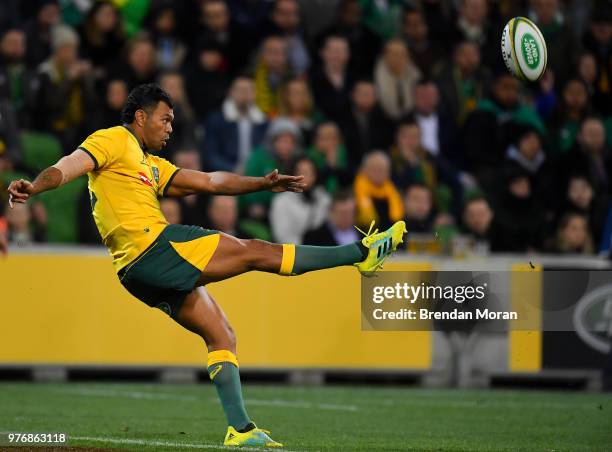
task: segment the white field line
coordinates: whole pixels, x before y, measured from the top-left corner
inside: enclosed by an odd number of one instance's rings
[[[195,449],[236,450],[236,447],[208,444],[196,444],[184,443],[170,442],[159,440],[129,439],[125,438],[110,438],[81,436],[69,436],[69,440],[76,440],[109,443],[113,444],[134,445],[146,446],[165,447],[175,449],[184,448]],[[270,449],[266,449],[250,447],[240,447],[240,450],[257,451],[272,450]],[[289,452],[301,452],[299,451],[285,449],[274,449]]]
[[[192,402],[201,401],[204,399],[195,396],[183,395],[168,393],[154,393],[134,391],[122,391],[99,389],[67,389],[57,391],[58,393],[83,396],[92,397],[110,397],[140,399],[151,400],[167,400],[188,401]],[[290,401],[278,399],[272,399],[268,400],[262,399],[246,399],[246,405],[261,406],[272,406],[293,408],[326,410],[347,411],[358,411],[358,407],[354,405],[348,405],[330,404],[326,403],[320,404],[303,401]],[[215,397],[210,399],[214,401],[218,401]]]
[[[365,399],[358,399],[358,405],[351,405],[320,403],[305,401],[292,401],[280,399],[246,399],[245,404],[255,406],[272,406],[303,409],[331,410],[355,412],[360,410],[359,404],[363,403],[368,407],[418,407],[435,406],[455,408],[484,407],[492,406],[511,409],[515,408],[524,409],[525,403],[509,400],[497,400],[493,402],[486,400],[467,399],[461,400],[444,400],[443,394],[432,393],[430,396],[422,394],[414,396],[410,395],[405,399],[391,399],[372,401]],[[103,389],[85,389],[67,389],[55,391],[59,393],[87,396],[110,397],[152,400],[170,400],[194,402],[203,401],[200,397],[170,393],[147,392],[137,391],[122,391]],[[585,402],[574,403],[550,402],[537,402],[537,409],[566,409],[570,408],[587,409],[591,408],[596,404]],[[217,401],[216,397],[210,400]]]
[[[251,398],[245,400],[246,405],[273,406],[297,408],[329,410],[350,411],[358,411],[358,407],[354,405],[322,404],[313,403],[304,401],[289,401],[277,399],[264,400],[258,399],[249,399]]]
[[[65,390],[61,390],[55,391],[56,393],[86,396],[129,398],[135,399],[158,400],[170,400],[193,401],[201,400],[194,396],[165,393],[159,393],[131,391],[121,391],[101,389],[67,389]]]

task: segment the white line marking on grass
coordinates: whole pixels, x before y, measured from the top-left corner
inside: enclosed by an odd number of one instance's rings
[[[204,398],[188,395],[183,395],[168,393],[129,391],[122,391],[99,389],[65,389],[56,392],[67,394],[91,397],[108,397],[127,398],[149,400],[170,400],[194,402],[200,401]],[[353,412],[358,411],[358,407],[354,405],[329,404],[329,403],[320,404],[303,401],[291,401],[276,399],[265,400],[259,399],[246,399],[246,405],[272,406],[292,408],[349,411]],[[215,402],[219,399],[211,398]]]
[[[202,400],[195,396],[182,395],[166,393],[129,391],[121,391],[97,389],[68,389],[66,390],[61,390],[56,392],[60,393],[74,395],[100,397],[110,397],[127,398],[153,400],[170,400],[193,401]]]
[[[276,399],[264,400],[247,398],[244,402],[248,405],[275,406],[293,408],[315,409],[328,410],[353,411],[358,411],[358,407],[354,405],[324,404],[319,404],[303,401],[291,401]]]
[[[228,446],[208,444],[196,444],[184,443],[170,442],[158,440],[131,439],[125,438],[107,438],[99,437],[77,436],[69,436],[69,440],[76,440],[117,444],[131,445],[152,446],[160,447],[177,448],[204,449],[219,449],[236,450],[236,448]],[[255,451],[272,450],[268,448],[265,449],[250,447],[240,447],[240,450]],[[274,449],[289,452],[300,452],[300,451],[285,449]]]

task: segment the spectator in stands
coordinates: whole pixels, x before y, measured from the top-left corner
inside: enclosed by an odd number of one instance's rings
[[[417,233],[432,233],[434,224],[434,212],[433,197],[431,189],[426,185],[419,183],[413,183],[406,188],[404,192],[404,206],[406,227],[409,231]]]
[[[462,125],[469,114],[475,109],[478,102],[484,97],[489,80],[489,72],[486,67],[481,66],[481,61],[479,48],[475,43],[468,41],[458,43],[454,51],[452,64],[448,64],[440,73],[437,81],[440,88],[442,108],[453,118],[458,125]]]
[[[352,176],[349,169],[346,150],[343,144],[340,131],[336,124],[332,122],[324,122],[317,127],[314,139],[313,144],[310,148],[306,150],[306,156],[315,164],[318,174],[318,182],[330,193],[334,193],[343,187],[349,186],[352,182]]]
[[[329,214],[327,220],[319,227],[309,231],[305,234],[303,243],[308,245],[327,246],[333,246],[344,245],[358,241],[360,237],[354,226],[356,222],[356,206],[354,197],[352,192],[347,190],[343,190],[337,192],[333,197]]]
[[[347,149],[351,167],[354,173],[361,164],[364,155],[374,149],[388,149],[393,140],[393,126],[391,121],[378,105],[376,89],[373,83],[367,80],[359,80],[354,86],[351,96],[351,106],[341,118],[340,125]]]
[[[97,1],[87,13],[79,29],[81,41],[80,53],[82,57],[90,61],[96,71],[99,78],[105,75],[106,67],[110,65],[116,57],[119,50],[123,48],[124,42],[123,25],[118,10],[111,1]]]
[[[111,79],[106,85],[105,96],[103,105],[94,112],[95,124],[92,128],[95,130],[105,128],[113,127],[121,124],[121,113],[127,99],[128,93],[127,85],[124,80],[118,79]]]
[[[29,67],[34,68],[50,57],[52,50],[52,42],[51,29],[61,22],[61,18],[59,4],[58,0],[43,0],[38,3],[38,10],[33,18],[25,24],[24,29],[26,35],[27,49],[26,60]]]
[[[418,183],[422,184],[431,189],[435,188],[437,184],[437,169],[432,157],[422,145],[420,127],[416,122],[408,121],[400,123],[397,129],[395,143],[391,150],[393,174],[393,180],[395,184],[401,191],[412,185]]]
[[[195,194],[184,197],[178,199],[181,209],[181,216],[184,224],[204,226],[206,223],[206,208],[208,201],[208,197],[203,194]],[[197,171],[201,171],[202,167],[200,159],[200,155],[195,149],[183,149],[176,152],[173,157],[173,161],[176,166],[183,169],[187,169]]]
[[[202,155],[208,169],[212,171],[231,171],[243,173],[245,165],[250,156],[252,150],[262,143],[268,124],[264,113],[256,106],[253,79],[246,77],[238,77],[233,82],[228,96],[224,102],[222,108],[210,115],[206,123],[204,147]]]
[[[452,118],[440,109],[440,94],[437,85],[430,80],[424,79],[417,83],[414,93],[414,109],[411,115],[420,127],[422,144],[425,149],[437,158],[441,158],[459,167],[463,162],[462,157],[458,151],[456,141],[456,133],[454,122]]]
[[[222,0],[214,0],[201,3],[202,27],[199,33],[198,40],[203,43],[210,43],[216,45],[222,57],[222,64],[230,75],[237,75],[245,67],[248,62],[249,56],[254,47],[255,40],[247,37],[240,27],[233,25],[231,18],[230,11],[226,2]]]
[[[398,120],[413,109],[414,105],[413,91],[416,84],[421,77],[421,72],[418,68],[411,60],[407,45],[400,39],[392,39],[385,44],[383,55],[379,60],[376,66],[375,73],[375,81],[377,90],[379,94],[380,104],[387,115],[394,120]]]
[[[592,238],[589,229],[587,217],[580,213],[574,212],[570,212],[561,217],[554,242],[548,251],[566,254],[594,254],[594,248]]]
[[[399,188],[404,188],[414,182],[422,182],[432,190],[436,190],[438,185],[442,186],[445,191],[450,190],[448,199],[449,207],[455,215],[459,216],[462,208],[463,190],[477,185],[474,179],[469,173],[457,170],[462,159],[456,149],[449,144],[452,139],[452,121],[446,121],[443,115],[435,113],[434,106],[437,101],[437,90],[434,85],[428,82],[417,85],[415,92],[415,112],[400,123],[396,132],[396,141],[391,153],[394,163],[394,181]],[[441,149],[442,142],[445,147],[445,152],[458,163],[452,162],[442,154]],[[433,147],[438,146],[437,153],[426,146],[424,139],[428,140],[428,145]],[[429,135],[424,137],[423,130]]]
[[[540,201],[547,200],[542,204],[552,207],[556,199],[555,193],[551,193],[550,187],[554,187],[554,172],[555,168],[548,158],[542,147],[542,139],[533,127],[525,126],[519,126],[515,129],[511,143],[506,150],[505,157],[505,166],[509,167],[518,166],[527,172],[530,176],[533,189]],[[540,198],[539,196],[545,196],[545,198]]]
[[[127,58],[112,70],[112,77],[124,79],[128,85],[129,90],[133,89],[135,86],[146,83],[153,83],[157,80],[159,71],[157,66],[156,51],[155,47],[148,35],[143,33],[131,39],[127,45]]]
[[[246,163],[245,175],[261,177],[277,169],[280,173],[289,174],[292,170],[294,163],[301,153],[301,138],[299,130],[291,120],[281,117],[272,121],[268,129],[262,146],[255,149]],[[240,198],[241,208],[249,218],[260,221],[265,221],[270,204],[274,194],[270,192],[258,192],[244,195]]]
[[[581,124],[576,146],[567,154],[562,163],[563,181],[567,181],[570,174],[575,173],[586,175],[592,183],[596,193],[611,193],[612,185],[610,178],[612,174],[612,157],[607,149],[605,131],[603,123],[598,117],[587,117]]]
[[[590,53],[582,53],[579,58],[577,74],[579,79],[586,84],[589,97],[592,101],[597,88],[596,85],[598,74],[598,69],[596,57]]]
[[[397,189],[391,180],[391,162],[387,154],[381,151],[373,151],[365,156],[361,169],[355,179],[354,187],[357,206],[357,223],[367,230],[372,220],[376,222],[377,227],[382,230],[404,217],[404,210],[401,197]]]
[[[382,43],[380,38],[363,24],[363,11],[359,0],[342,0],[338,7],[337,18],[333,25],[323,32],[316,40],[315,48],[319,49],[325,42],[327,37],[334,35],[343,36],[348,40],[350,58],[348,64],[349,72],[356,78],[371,78],[376,59],[380,51]]]
[[[534,21],[541,31],[547,44],[548,54],[548,66],[554,73],[555,77],[562,86],[569,77],[570,77],[574,70],[577,59],[577,48],[572,31],[567,24],[560,8],[558,0],[536,0],[532,2]]]
[[[430,77],[439,72],[446,56],[445,50],[439,42],[430,39],[428,25],[422,12],[419,8],[413,7],[409,7],[404,10],[402,20],[401,37],[406,42],[412,59],[423,75]]]
[[[282,36],[286,42],[287,50],[288,63],[293,74],[300,76],[306,73],[310,65],[310,57],[300,29],[300,6],[297,0],[275,0],[274,4],[270,17],[270,24],[266,31],[274,35]]]
[[[182,222],[181,206],[177,198],[162,198],[160,201],[160,208],[163,215],[169,224],[181,224]]]
[[[30,205],[15,203],[12,209],[7,209],[6,215],[6,219],[8,226],[8,242],[19,247],[31,245],[36,242],[45,242],[45,230],[44,225],[33,221],[32,213]]]
[[[499,236],[499,227],[495,219],[494,214],[486,198],[481,195],[477,195],[466,200],[462,215],[462,227],[461,232],[468,235],[478,242],[486,242],[491,251],[496,251],[496,241]]]
[[[582,42],[583,46],[595,60],[595,70],[594,79],[592,85],[594,87],[593,100],[599,114],[607,116],[612,114],[612,88],[611,84],[612,76],[612,6],[609,2],[605,4],[602,3],[593,10],[589,29],[583,38]]]
[[[587,218],[593,243],[597,250],[603,231],[610,198],[604,193],[596,193],[587,177],[580,174],[575,174],[570,177],[565,193],[565,197],[560,204],[556,224],[558,224],[562,215],[568,212],[575,212],[580,213]]]
[[[488,13],[488,5],[487,0],[461,0],[457,18],[456,20],[448,42],[452,43],[468,41],[477,45],[484,64],[491,68],[498,66],[501,61],[499,57],[499,37],[498,32],[502,32],[487,21]]]
[[[278,112],[280,87],[285,83],[293,76],[288,63],[287,45],[284,39],[278,36],[270,36],[263,41],[256,63],[254,74],[255,84],[255,97],[257,106],[267,115],[273,115]]]
[[[61,142],[66,153],[72,152],[87,133],[91,131],[91,125],[87,122],[95,101],[95,94],[94,81],[92,77],[92,68],[89,62],[78,59],[79,36],[69,26],[59,25],[52,30],[52,40],[53,54],[39,68],[39,79],[40,83],[39,100],[37,104],[40,124],[44,129],[57,135]]]
[[[565,85],[562,92],[561,102],[555,107],[548,125],[550,131],[553,148],[557,150],[559,154],[564,154],[570,151],[575,145],[580,125],[583,120],[589,113],[589,100],[587,88],[584,82],[578,79],[571,79]]]
[[[503,72],[496,78],[493,88],[492,97],[483,99],[470,115],[465,124],[464,133],[465,138],[464,147],[466,155],[466,169],[472,172],[482,186],[488,191],[498,180],[498,166],[503,160],[504,153],[515,129],[518,124],[528,125],[535,128],[542,136],[546,136],[546,130],[540,118],[532,108],[522,103],[519,96],[520,82],[508,72]]]
[[[311,143],[315,122],[319,115],[315,110],[314,102],[308,85],[303,78],[295,78],[286,83],[281,89],[279,101],[279,112],[280,116],[286,117],[294,122],[301,132],[304,145],[308,147]]]
[[[350,51],[348,41],[343,35],[331,35],[326,38],[320,53],[321,63],[313,68],[310,79],[311,87],[316,104],[323,114],[329,119],[338,121],[350,107],[350,94],[353,84],[353,78],[348,68],[348,63],[350,56]]]
[[[307,231],[320,227],[324,222],[327,216],[331,202],[331,197],[324,188],[317,183],[317,171],[313,162],[306,158],[301,158],[296,163],[292,174],[305,176],[303,182],[307,186],[302,193],[287,192],[278,194],[272,201],[270,209],[270,223],[274,240],[279,243],[287,243],[302,244]]]
[[[167,147],[163,151],[162,155],[167,157],[172,155],[177,149],[195,148],[196,144],[196,137],[195,133],[196,125],[195,115],[185,91],[183,76],[178,72],[170,71],[161,75],[159,82],[162,89],[171,96],[173,107],[174,119],[172,123],[173,133]]]
[[[506,171],[504,179],[505,185],[499,188],[494,210],[499,227],[495,239],[494,250],[504,252],[525,252],[541,248],[544,218],[540,206],[536,204],[529,174],[520,168],[514,167]]]
[[[210,200],[207,211],[208,222],[207,227],[211,229],[217,230],[235,237],[244,239],[253,238],[250,234],[242,229],[239,223],[238,206],[238,199],[233,196],[213,196]]]
[[[181,39],[177,14],[176,6],[171,3],[163,3],[156,7],[152,6],[148,20],[148,28],[151,32],[156,51],[156,59],[159,69],[169,71],[174,71],[179,70],[186,56],[187,48]]]
[[[185,64],[184,72],[185,78],[185,86],[189,99],[199,121],[204,121],[208,114],[220,107],[223,102],[229,83],[227,70],[223,63],[223,57],[220,46],[212,41],[202,40],[198,40],[195,45],[193,56]]]
[[[31,127],[31,109],[35,101],[37,84],[36,73],[28,68],[25,61],[26,51],[26,37],[23,31],[12,27],[2,34],[0,41],[0,99],[8,101],[10,107],[16,115],[19,126],[23,128]]]

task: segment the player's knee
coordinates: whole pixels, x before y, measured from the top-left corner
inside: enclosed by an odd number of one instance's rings
[[[213,334],[209,334],[206,342],[209,350],[229,350],[235,353],[236,349],[236,335],[232,327],[227,320],[223,319],[221,321],[221,328],[216,329]]]
[[[207,344],[209,351],[218,350],[228,350],[236,354],[236,336],[233,330],[230,326],[229,328],[226,328],[224,332],[216,337],[210,338]]]

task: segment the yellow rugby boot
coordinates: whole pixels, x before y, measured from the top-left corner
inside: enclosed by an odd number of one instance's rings
[[[381,268],[384,261],[392,252],[396,251],[398,245],[403,243],[403,235],[407,232],[405,222],[403,221],[398,221],[386,231],[378,233],[377,229],[372,232],[374,225],[373,220],[367,233],[357,228],[365,236],[362,240],[362,244],[369,249],[368,255],[364,261],[354,264],[362,275],[367,276],[372,276],[377,270]]]
[[[270,438],[270,432],[266,430],[255,427],[255,428],[247,432],[243,433],[237,431],[231,426],[229,426],[225,437],[224,444],[226,446],[249,446],[254,447],[277,448],[284,447],[281,443],[277,442]]]

